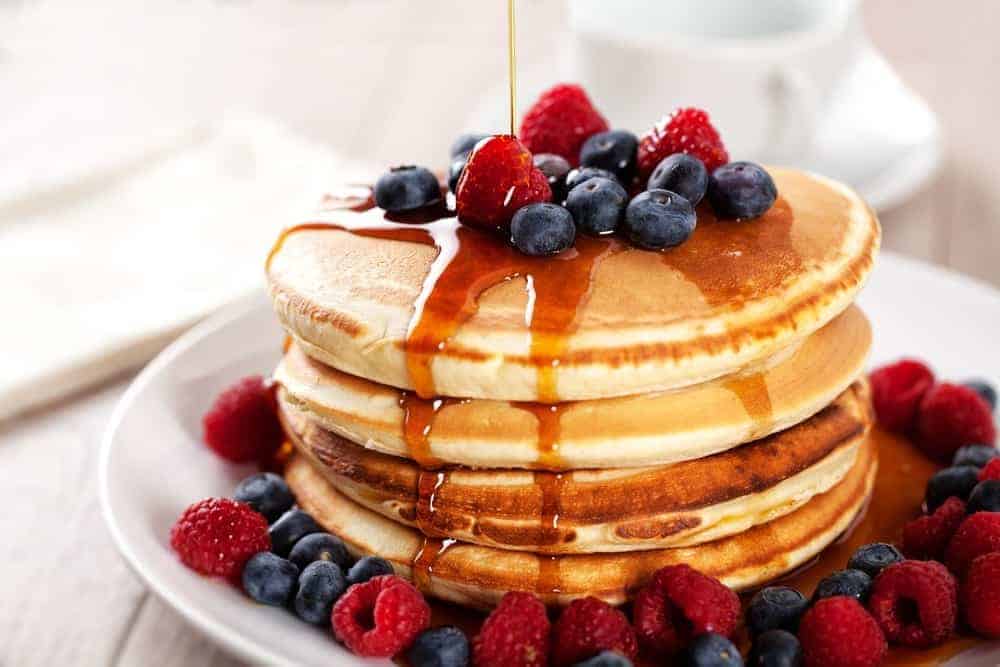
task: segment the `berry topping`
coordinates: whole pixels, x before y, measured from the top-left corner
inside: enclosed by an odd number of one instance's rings
[[[273,552],[284,557],[288,556],[294,545],[304,536],[313,533],[323,532],[322,527],[307,513],[299,509],[293,509],[286,512],[276,521],[271,526],[269,532]]]
[[[647,190],[662,189],[674,192],[684,197],[694,206],[700,202],[707,191],[709,176],[704,164],[698,158],[682,153],[676,153],[665,158],[658,164],[648,179]]]
[[[581,662],[577,663],[575,667],[633,667],[633,662],[624,656],[614,651],[603,651],[597,655]]]
[[[1000,480],[986,480],[978,483],[969,496],[967,507],[968,514],[973,514],[979,512],[1000,512]]]
[[[873,403],[879,423],[888,430],[901,433],[908,432],[914,424],[919,404],[924,395],[934,385],[934,375],[926,365],[919,361],[911,359],[904,359],[895,363],[880,367],[870,374],[870,381]]]
[[[329,561],[334,563],[342,569],[346,569],[349,565],[351,560],[343,541],[339,538],[328,533],[311,533],[298,540],[290,551],[289,560],[295,564],[301,569],[316,561]]]
[[[479,142],[491,136],[490,134],[482,133],[463,133],[455,140],[451,146],[449,154],[450,158],[455,158],[468,155],[475,147]]]
[[[583,183],[592,178],[604,178],[614,181],[618,181],[614,174],[607,170],[594,167],[582,167],[571,170],[567,176],[567,185],[568,191],[571,191]]]
[[[203,438],[207,445],[217,454],[227,460],[238,463],[266,461],[280,446],[284,438],[271,389],[261,376],[249,376],[223,391],[215,400],[211,408],[203,417]]]
[[[965,501],[978,481],[979,470],[972,466],[954,466],[937,471],[927,482],[925,493],[925,502],[928,512],[933,512],[949,498],[955,497]]]
[[[587,180],[571,190],[566,200],[566,206],[581,232],[591,235],[604,235],[614,232],[622,218],[628,201],[628,196],[625,190],[617,181],[596,176]]]
[[[889,642],[924,648],[939,644],[951,636],[955,629],[957,613],[957,583],[945,566],[935,561],[921,561],[911,560],[890,565],[876,578],[868,604],[869,609]]]
[[[959,497],[951,497],[944,502],[930,515],[920,517],[906,524],[903,530],[903,551],[908,557],[922,559],[941,559],[950,540],[966,516],[966,505]]]
[[[525,146],[533,153],[553,153],[561,156],[574,166],[578,164],[581,148],[585,140],[594,134],[608,130],[607,120],[594,108],[584,89],[576,84],[559,84],[545,91],[526,113],[521,123],[519,135]]]
[[[374,189],[375,201],[380,208],[390,212],[402,212],[421,208],[439,201],[441,197],[440,185],[435,175],[427,168],[409,165],[392,168],[377,180]]]
[[[761,589],[753,596],[746,610],[745,616],[746,624],[752,635],[756,636],[770,630],[779,629],[796,632],[801,616],[809,606],[809,602],[802,593],[795,589],[785,586],[772,586]]]
[[[735,219],[750,219],[759,217],[768,211],[773,205],[777,197],[777,188],[772,178],[764,168],[752,162],[732,162],[717,169],[710,174],[707,192],[707,196],[715,212],[720,218]]]
[[[986,445],[979,444],[975,445],[969,445],[959,448],[956,452],[952,462],[952,466],[970,465],[979,468],[983,468],[993,460],[1000,458],[1000,450],[992,445]]]
[[[396,576],[387,575],[374,578],[362,584],[351,586],[334,605],[331,616],[334,635],[356,654],[365,657],[390,657],[409,647],[420,633],[428,627],[430,619],[430,607],[417,589],[404,579]]]
[[[881,664],[887,652],[887,643],[877,623],[857,600],[849,597],[832,597],[818,602],[805,614],[800,625],[799,636],[806,664],[810,667],[875,667]]]
[[[875,577],[884,569],[890,565],[904,560],[904,556],[895,546],[885,543],[873,543],[859,547],[851,557],[847,565],[849,569],[861,570],[871,577]]]
[[[480,143],[471,154],[456,189],[458,218],[463,224],[486,229],[506,229],[516,211],[527,204],[550,201],[552,195],[546,175],[533,166],[532,156],[517,138],[505,135],[493,137]]]
[[[515,665],[526,667],[545,667],[548,663],[550,625],[544,605],[535,597],[527,593],[510,592],[503,597],[499,604],[482,625],[479,635],[473,640],[473,663],[478,667],[508,667]]]
[[[448,175],[448,185],[450,192],[457,193],[458,184],[461,177],[464,172],[467,163],[468,157],[467,155],[462,155],[453,159],[449,166]]]
[[[552,195],[552,200],[557,203],[561,203],[565,200],[568,193],[567,182],[567,177],[571,169],[569,162],[559,155],[542,153],[533,156],[533,165],[546,176]]]
[[[740,612],[739,600],[735,593],[717,580],[702,574],[686,565],[676,565],[663,568],[654,574],[649,584],[637,594],[633,607],[634,623],[639,640],[647,649],[660,654],[673,654],[687,646],[694,637],[707,632],[730,636],[735,629]]]
[[[623,612],[594,597],[574,600],[561,614],[553,629],[553,645],[552,654],[553,664],[559,667],[565,667],[594,656],[605,650],[613,650],[631,659],[635,659],[637,652],[637,642],[635,633]]]
[[[962,384],[972,389],[982,397],[988,404],[993,411],[996,408],[997,402],[997,392],[993,385],[984,380],[970,380]]]
[[[963,577],[970,564],[976,557],[989,553],[1000,551],[1000,513],[994,512],[979,512],[968,516],[961,524],[953,536],[945,552],[945,562],[950,570],[958,577]]]
[[[428,630],[419,635],[407,653],[407,657],[411,667],[468,667],[470,655],[470,648],[468,640],[461,630],[453,626],[444,626]]]
[[[347,580],[349,585],[366,582],[376,577],[386,575],[390,575],[394,572],[390,563],[379,557],[370,556],[359,559],[347,572]]]
[[[224,498],[207,498],[188,507],[174,525],[171,531],[171,546],[178,554],[184,564],[201,574],[225,577],[235,581],[241,573],[244,565],[254,554],[268,550],[271,545],[268,535],[267,523],[263,516],[252,509],[248,505]]]
[[[778,629],[774,629],[761,634],[754,640],[747,664],[752,667],[800,667],[803,663],[802,647],[797,637],[789,631]]]
[[[814,592],[813,602],[823,599],[833,597],[851,597],[863,603],[867,600],[872,584],[871,576],[860,570],[847,569],[833,572],[819,582]]]
[[[324,626],[330,623],[332,609],[334,604],[344,593],[348,586],[341,568],[333,562],[325,561],[315,561],[303,569],[298,581],[298,590],[294,598],[293,608],[298,617],[308,623]]]
[[[636,173],[638,140],[635,135],[630,132],[622,130],[612,130],[592,135],[583,144],[580,154],[580,164],[584,166],[596,167],[612,172],[621,183],[631,183]]]
[[[575,241],[576,231],[572,215],[566,208],[552,203],[537,203],[528,205],[518,210],[514,215],[510,225],[511,243],[524,254],[535,256],[545,256],[557,254],[571,247]]]
[[[299,574],[299,568],[290,562],[270,552],[265,551],[256,554],[247,561],[242,572],[242,585],[244,590],[251,598],[260,603],[273,606],[286,606],[294,594]]]
[[[981,470],[978,477],[979,481],[994,480],[1000,480],[1000,459],[996,459],[991,461],[985,466]]]
[[[265,517],[269,523],[274,521],[293,506],[295,501],[293,494],[283,479],[277,474],[266,472],[252,475],[242,480],[236,488],[233,495],[234,500],[246,503]]]
[[[687,667],[744,667],[742,657],[737,647],[727,637],[714,633],[708,632],[695,638],[685,652],[683,664]]]
[[[933,387],[926,393],[921,401],[918,413],[916,426],[917,444],[931,457],[941,461],[949,461],[960,447],[971,444],[994,442],[996,434],[991,409],[984,399],[971,389],[958,385],[943,383]]]
[[[991,638],[1000,638],[1000,551],[980,556],[973,560],[969,569],[961,592],[964,617],[969,626],[978,634]]]
[[[640,138],[638,153],[638,164],[640,177],[645,180],[663,159],[676,153],[685,153],[700,159],[710,173],[729,161],[729,156],[716,129],[712,125],[707,112],[694,108],[681,108],[660,120],[652,129]]]
[[[624,221],[624,228],[633,244],[646,249],[657,250],[676,246],[687,240],[694,231],[696,224],[695,212],[688,200],[672,192],[665,190],[649,190],[638,195],[631,201],[626,209]]]

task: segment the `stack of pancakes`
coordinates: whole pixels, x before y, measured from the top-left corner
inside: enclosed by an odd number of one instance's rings
[[[276,373],[281,418],[296,453],[285,474],[301,505],[359,555],[380,555],[430,595],[468,605],[490,607],[508,590],[528,590],[554,605],[589,595],[621,603],[663,565],[684,562],[739,590],[772,580],[807,562],[843,532],[863,509],[872,487],[878,457],[867,437],[873,417],[863,371],[871,339],[870,325],[852,302],[871,269],[879,241],[878,221],[849,188],[805,173],[774,169],[780,199],[768,213],[752,221],[721,221],[701,207],[695,232],[685,244],[662,253],[643,251],[614,238],[578,238],[575,248],[554,258],[525,258],[495,236],[459,225],[447,205],[396,217],[374,207],[368,188],[351,188],[331,196],[311,221],[285,231],[267,260],[270,295],[290,341]]]

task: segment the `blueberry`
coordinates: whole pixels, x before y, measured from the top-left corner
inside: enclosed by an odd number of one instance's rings
[[[969,496],[967,507],[967,513],[972,514],[978,512],[1000,512],[1000,480],[985,480],[977,484]]]
[[[665,190],[650,190],[637,195],[627,206],[624,221],[624,227],[633,243],[639,247],[656,250],[679,245],[689,238],[696,226],[696,218],[694,210],[689,201],[675,193]]]
[[[614,174],[621,183],[631,183],[636,173],[638,141],[637,137],[630,132],[622,130],[611,130],[591,135],[582,145],[580,155],[580,165],[587,167],[595,167],[607,170]]]
[[[350,565],[351,560],[346,547],[341,539],[328,533],[311,533],[298,540],[291,550],[289,560],[302,569],[314,561],[330,561],[345,569]]]
[[[903,554],[893,545],[885,543],[871,543],[859,547],[851,557],[847,565],[848,569],[861,570],[874,579],[881,571],[890,565],[904,560]]]
[[[959,448],[956,452],[952,462],[952,466],[963,466],[970,465],[979,468],[983,468],[993,459],[1000,457],[1000,450],[991,445],[970,445]]]
[[[343,572],[339,566],[329,561],[316,561],[307,566],[298,578],[298,590],[294,597],[293,608],[297,616],[308,623],[319,625],[327,625],[330,621],[331,612],[334,604],[346,590],[348,586]]]
[[[375,577],[385,575],[389,575],[394,573],[392,566],[385,560],[379,557],[371,556],[367,556],[357,561],[349,570],[346,577],[349,585],[365,582]]]
[[[624,188],[615,180],[598,177],[589,179],[572,190],[566,200],[566,206],[580,231],[592,235],[603,235],[613,233],[620,222],[628,201],[628,196]]]
[[[955,496],[965,501],[978,482],[979,469],[974,466],[962,465],[946,468],[938,471],[927,482],[925,494],[925,501],[928,512],[932,513],[950,497]]]
[[[582,662],[576,663],[575,667],[633,667],[632,661],[618,652],[606,650]]]
[[[285,606],[291,599],[294,593],[299,574],[299,570],[293,563],[270,552],[261,552],[250,558],[245,565],[242,574],[242,585],[247,594],[256,601],[265,604],[275,606]]]
[[[557,203],[563,202],[568,194],[566,180],[571,168],[569,162],[559,155],[542,153],[533,156],[533,164],[546,175],[552,194],[552,200]]]
[[[997,407],[997,392],[993,385],[984,380],[977,379],[965,382],[964,385],[972,389],[985,399],[993,411]]]
[[[611,172],[604,169],[593,167],[583,167],[571,170],[567,175],[566,182],[567,192],[572,191],[575,187],[592,178],[599,177],[613,180],[617,180],[616,176]]]
[[[510,225],[511,243],[524,254],[536,256],[554,255],[567,249],[574,244],[576,231],[572,216],[568,210],[556,204],[550,203],[534,203],[523,207],[514,214]]]
[[[467,156],[479,141],[493,135],[481,133],[463,133],[453,143],[450,149],[449,157],[454,158],[460,156]]]
[[[423,167],[411,166],[401,166],[393,168],[378,179],[375,185],[374,194],[377,205],[386,211],[399,212],[417,209],[439,201],[441,197],[440,186],[436,177],[431,171]]]
[[[813,596],[813,602],[826,598],[837,596],[844,596],[853,597],[864,604],[867,600],[872,584],[872,577],[860,570],[846,569],[832,573],[819,582]]]
[[[684,153],[677,153],[667,157],[659,163],[650,176],[646,189],[663,189],[675,192],[688,199],[692,206],[696,206],[703,198],[707,190],[709,178],[707,170],[701,160]]]
[[[239,483],[234,492],[233,496],[234,500],[247,503],[255,510],[261,514],[271,523],[292,507],[295,501],[293,494],[285,482],[280,476],[273,473],[258,473],[246,478]]]
[[[689,667],[742,667],[744,663],[741,654],[734,644],[727,638],[721,635],[709,632],[702,634],[695,638],[686,651],[683,663]]]
[[[752,635],[756,636],[770,630],[780,629],[796,632],[801,617],[808,607],[809,603],[805,596],[796,589],[785,586],[773,586],[761,589],[753,596],[746,610],[746,623]]]
[[[453,626],[444,626],[427,630],[420,634],[408,651],[407,656],[409,663],[412,667],[465,667],[469,664],[470,656],[470,648],[468,639],[461,630]]]
[[[745,219],[758,217],[771,208],[777,197],[777,189],[771,176],[759,165],[749,162],[732,162],[716,169],[710,176],[707,192],[708,198],[719,218]]]
[[[293,509],[286,512],[276,521],[272,524],[269,530],[273,552],[281,556],[287,556],[296,542],[306,535],[313,533],[323,532],[322,528],[310,515],[299,509]]]
[[[748,661],[748,667],[801,667],[804,661],[801,644],[795,635],[785,630],[775,629],[764,633],[757,637],[752,646]]]
[[[452,161],[449,167],[448,178],[448,186],[450,191],[457,194],[458,181],[463,173],[468,160],[467,156],[459,156]]]

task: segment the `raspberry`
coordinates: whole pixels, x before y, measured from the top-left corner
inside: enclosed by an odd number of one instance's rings
[[[471,154],[457,187],[457,214],[462,223],[481,228],[503,230],[507,228],[514,213],[526,204],[550,201],[551,193],[547,177],[538,169],[533,166],[532,156],[516,138],[509,136],[497,136],[483,142]]]
[[[204,442],[220,456],[230,461],[240,463],[256,461],[264,462],[278,450],[284,438],[281,426],[276,414],[275,401],[270,388],[261,376],[251,376],[242,379],[218,395],[211,408],[203,417]]]
[[[940,644],[954,633],[957,614],[957,582],[944,565],[935,561],[923,561],[909,560],[890,565],[877,576],[868,603],[868,608],[890,642],[922,648]]]
[[[731,637],[740,613],[740,603],[736,594],[717,580],[702,574],[686,565],[676,565],[663,568],[654,574],[650,583],[638,593],[633,608],[634,625],[640,642],[653,652],[663,654],[674,653],[682,649],[696,636],[709,632]]]
[[[559,84],[542,93],[537,101],[527,111],[521,123],[519,135],[525,146],[534,154],[555,154],[564,158],[574,167],[579,165],[580,150],[585,140],[595,134],[609,129],[607,121],[594,107],[583,88],[574,84]]]
[[[945,553],[945,562],[950,570],[960,578],[964,577],[966,571],[973,560],[980,555],[1000,551],[1000,512],[978,512],[967,517],[958,528],[951,540]]]
[[[594,656],[605,650],[615,651],[635,661],[637,653],[637,641],[635,633],[626,617],[621,611],[594,597],[588,597],[576,600],[565,609],[554,626],[553,635],[553,663],[559,667],[572,665]]]
[[[887,652],[887,643],[878,624],[858,601],[852,597],[838,596],[820,600],[804,615],[798,632],[806,663],[810,667],[874,667],[881,664]]]
[[[941,559],[950,540],[965,517],[966,505],[961,499],[953,496],[945,501],[933,514],[920,517],[907,523],[903,530],[903,551],[909,558],[924,559]]]
[[[997,458],[990,461],[980,472],[978,476],[978,481],[996,480],[1000,480],[1000,458]]]
[[[921,400],[916,421],[916,439],[919,446],[930,456],[941,461],[950,461],[956,450],[965,445],[980,443],[993,443],[996,433],[992,413],[988,404],[980,395],[968,387],[946,383],[941,383],[931,388]]]
[[[178,554],[185,565],[202,574],[226,577],[234,581],[240,576],[244,565],[252,556],[260,552],[269,550],[271,546],[266,519],[248,505],[225,498],[208,498],[193,504],[186,509],[171,529],[171,546]]]
[[[687,153],[701,160],[709,173],[729,162],[729,156],[716,129],[711,123],[708,115],[705,111],[695,108],[680,108],[663,118],[640,139],[638,151],[638,161],[640,181],[645,182],[658,164],[668,156],[677,153]]]
[[[971,628],[981,635],[992,638],[1000,638],[1000,551],[976,557],[972,562],[962,589],[962,605],[966,621]]]
[[[934,383],[934,374],[923,362],[911,359],[904,359],[895,363],[878,368],[870,374],[870,382],[872,393],[872,399],[879,423],[888,430],[901,433],[909,432],[914,423],[920,401]]]
[[[503,597],[499,604],[482,625],[480,633],[473,641],[473,664],[479,667],[545,667],[548,663],[550,625],[544,605],[533,595],[521,592],[510,592]]]
[[[393,575],[382,575],[352,586],[334,604],[331,614],[331,622],[334,634],[355,654],[365,657],[390,657],[409,647],[421,632],[429,626],[431,613],[429,605],[418,590],[403,578]]]

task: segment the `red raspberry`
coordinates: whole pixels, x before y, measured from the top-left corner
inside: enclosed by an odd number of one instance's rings
[[[1000,551],[980,556],[973,560],[962,589],[962,605],[966,621],[971,628],[981,635],[992,638],[1000,638]]]
[[[355,654],[365,657],[391,657],[409,647],[420,633],[429,626],[431,610],[428,604],[420,592],[406,580],[396,575],[382,575],[352,586],[336,602],[331,613],[331,622],[334,634]]]
[[[854,597],[836,596],[820,600],[804,614],[799,627],[799,636],[806,664],[810,667],[874,667],[881,664],[887,652],[887,642],[875,620]]]
[[[574,84],[558,84],[544,92],[526,113],[521,123],[519,135],[525,146],[534,154],[550,153],[562,156],[573,166],[578,166],[580,150],[585,140],[592,135],[610,129],[607,121],[594,107],[583,88]]]
[[[251,376],[242,379],[218,395],[211,408],[203,417],[204,440],[208,446],[220,456],[230,461],[239,463],[255,461],[264,463],[280,447],[284,437],[276,412],[274,397],[270,387],[261,376]]]
[[[1000,480],[1000,458],[990,460],[987,464],[980,472],[978,477],[979,481],[996,480]]]
[[[1000,551],[1000,512],[978,512],[967,517],[958,528],[951,540],[945,553],[945,562],[950,570],[960,578],[964,576],[970,564],[977,556]]]
[[[644,183],[656,166],[668,156],[677,153],[687,153],[701,160],[709,173],[729,162],[729,156],[716,129],[711,123],[707,112],[696,108],[679,108],[669,115],[664,117],[645,134],[640,139],[638,150],[638,163],[640,180]]]
[[[940,644],[954,633],[957,617],[957,582],[944,565],[935,561],[907,560],[890,565],[876,577],[868,603],[868,608],[889,641],[909,646],[924,648]]]
[[[550,623],[544,605],[533,595],[521,592],[509,592],[502,599],[499,604],[482,625],[479,635],[473,641],[473,664],[480,667],[545,667],[548,663]]]
[[[696,636],[711,632],[730,637],[735,629],[740,612],[740,603],[736,594],[720,582],[697,571],[686,565],[676,565],[663,568],[654,574],[650,583],[638,593],[633,608],[634,625],[640,642],[651,651],[661,654],[674,653],[682,649]]]
[[[967,505],[958,497],[950,497],[932,515],[922,516],[907,523],[903,530],[903,551],[909,558],[940,560],[951,538],[965,518]]]
[[[621,611],[594,597],[588,597],[573,601],[562,613],[554,627],[553,634],[553,663],[560,667],[572,665],[587,659],[605,650],[616,651],[634,661],[637,655],[637,641],[635,633],[625,615]]]
[[[193,504],[184,511],[171,530],[171,545],[185,565],[202,574],[220,576],[235,580],[240,576],[244,565],[248,559],[257,553],[270,550],[271,545],[266,519],[248,505],[225,498],[208,498]]]
[[[507,228],[514,213],[526,204],[551,200],[552,193],[546,176],[532,164],[532,156],[516,138],[509,136],[497,136],[483,142],[472,152],[457,186],[457,214],[462,223],[475,227],[503,230]]]
[[[957,449],[965,445],[994,442],[996,432],[990,405],[977,393],[968,387],[946,383],[941,383],[931,388],[924,396],[919,406],[916,424],[917,444],[930,456],[944,462],[950,461]]]
[[[870,374],[870,381],[873,403],[879,423],[888,430],[902,433],[909,432],[915,421],[919,404],[924,395],[934,385],[934,374],[923,362],[911,359],[904,359],[895,363],[878,368]]]

